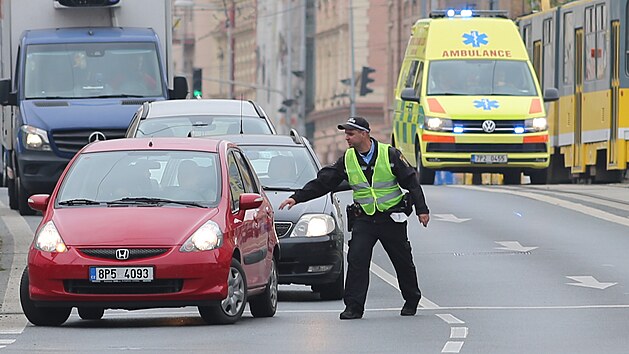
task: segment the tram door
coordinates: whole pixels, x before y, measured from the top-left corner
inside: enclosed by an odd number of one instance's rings
[[[608,163],[608,168],[618,166],[618,146],[617,141],[618,135],[619,113],[619,67],[620,55],[619,50],[620,40],[619,36],[620,30],[620,22],[616,20],[612,22],[611,35],[611,87],[612,95],[611,106],[612,112],[609,144],[607,149],[608,153],[607,159]]]
[[[583,36],[584,32],[582,28],[575,30],[575,56],[575,87],[574,132],[572,173],[581,173],[585,171],[584,164],[584,159],[582,147],[582,121],[583,117],[582,112],[583,88],[584,59],[583,46]]]

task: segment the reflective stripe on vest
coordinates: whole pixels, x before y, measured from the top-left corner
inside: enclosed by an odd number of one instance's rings
[[[353,200],[361,205],[364,212],[368,215],[374,215],[376,210],[383,212],[397,205],[403,198],[403,194],[391,169],[388,152],[389,144],[378,143],[378,151],[372,177],[372,185],[369,184],[359,163],[354,148],[348,149],[345,154],[344,161],[349,183],[353,191]]]

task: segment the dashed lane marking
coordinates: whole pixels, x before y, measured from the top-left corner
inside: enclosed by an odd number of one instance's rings
[[[451,327],[451,331],[450,338],[453,339],[465,339],[467,336],[468,332],[468,328],[466,327]]]
[[[464,343],[465,342],[459,341],[448,341],[444,346],[441,352],[444,353],[459,353]]]
[[[436,316],[437,316],[447,323],[450,324],[461,324],[465,323],[465,322],[461,320],[450,314],[436,314]]]
[[[629,226],[629,218],[620,216],[587,206],[580,204],[544,195],[527,192],[494,188],[487,188],[465,185],[450,185],[449,188],[458,188],[482,191],[485,192],[499,193],[516,195],[540,201],[575,211],[607,221],[619,224],[625,226]]]

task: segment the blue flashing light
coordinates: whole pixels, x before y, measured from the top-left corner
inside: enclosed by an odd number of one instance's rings
[[[517,134],[521,134],[524,133],[525,129],[523,128],[525,127],[517,126],[514,128],[514,132]]]
[[[447,9],[446,15],[449,17],[454,17],[455,15],[456,14],[454,9],[449,9],[448,11]]]
[[[459,134],[464,132],[464,128],[461,126],[454,126],[453,131],[455,133]]]
[[[473,14],[472,10],[466,9],[460,11],[460,16],[463,17],[472,17],[473,15]]]

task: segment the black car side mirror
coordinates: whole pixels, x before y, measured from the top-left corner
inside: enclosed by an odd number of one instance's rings
[[[173,90],[169,90],[169,99],[186,99],[186,98],[188,94],[188,85],[186,77],[182,76],[178,76],[174,77],[174,88]]]

